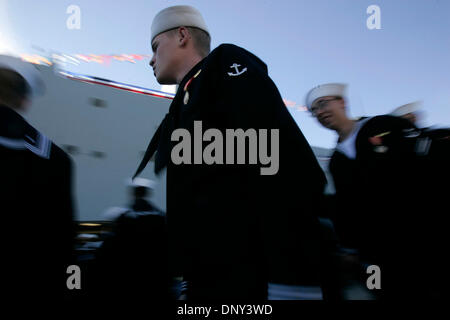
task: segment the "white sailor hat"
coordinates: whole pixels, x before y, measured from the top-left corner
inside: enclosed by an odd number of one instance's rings
[[[346,93],[347,85],[342,83],[329,83],[325,84],[319,85],[309,91],[306,96],[305,101],[307,107],[310,111],[313,102],[319,98],[327,96],[336,96],[344,98],[346,97]]]
[[[399,117],[403,116],[410,113],[417,113],[422,107],[422,101],[414,101],[416,102],[409,103],[396,108],[389,114],[391,115]]]
[[[148,179],[136,177],[137,178],[131,179],[127,179],[126,184],[130,187],[143,187],[151,189],[155,189],[154,188],[156,184],[154,181]]]
[[[39,71],[33,64],[24,61],[18,58],[10,56],[4,55],[0,55],[0,68],[9,69],[18,73],[24,78],[31,90],[30,95],[33,96],[43,95],[45,88],[44,84]]]
[[[158,35],[166,31],[179,27],[183,26],[188,27],[195,27],[201,29],[209,34],[209,31],[205,22],[201,14],[198,10],[191,6],[181,5],[166,8],[157,13],[153,20],[151,28],[151,42]]]

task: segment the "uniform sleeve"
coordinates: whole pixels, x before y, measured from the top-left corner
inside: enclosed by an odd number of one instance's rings
[[[263,214],[261,221],[266,251],[268,255],[272,281],[290,281],[302,274],[312,275],[318,267],[319,243],[318,204],[322,199],[325,182],[325,177],[307,141],[285,106],[276,86],[267,74],[266,66],[256,57],[242,49],[234,47],[226,47],[217,53],[212,74],[206,75],[213,79],[208,95],[208,103],[204,102],[205,111],[214,126],[221,128],[264,129],[279,129],[279,168],[275,175],[261,175],[259,170],[252,172],[250,187],[254,188],[255,202]],[[238,177],[234,177],[235,181],[243,181]]]
[[[415,156],[415,151],[416,137],[420,134],[418,129],[409,121],[402,118],[384,115],[386,116],[378,116],[371,119],[362,127],[356,141],[357,158],[362,161],[382,160],[391,161],[410,158]]]
[[[64,263],[71,264],[74,245],[75,234],[74,215],[73,182],[73,173],[74,167],[71,158],[58,148],[56,151],[59,155],[52,160],[53,165],[51,177],[52,181],[51,185],[53,189],[51,207],[50,209],[57,238],[59,239],[57,249],[61,258]]]
[[[210,115],[210,119],[214,119],[213,124],[220,128],[265,129],[274,129],[279,130],[279,170],[274,177],[265,176],[267,181],[278,179],[283,185],[284,193],[293,196],[322,193],[325,182],[325,177],[308,143],[284,104],[276,86],[267,74],[267,68],[265,64],[251,53],[232,45],[224,45],[223,49],[218,51],[213,62],[213,67],[209,71],[214,74],[207,75],[213,79],[208,95],[208,101],[203,104],[207,109],[205,113]]]
[[[276,123],[274,118],[276,107],[279,107],[280,96],[275,86],[267,75],[267,70],[264,63],[241,48],[229,45],[224,45],[215,52],[208,65],[206,78],[211,79],[211,84],[207,94],[206,110],[204,110],[207,114],[210,113],[220,120],[222,125],[228,128],[272,128]]]

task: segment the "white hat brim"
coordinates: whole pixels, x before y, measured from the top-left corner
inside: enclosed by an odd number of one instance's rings
[[[306,106],[310,110],[313,103],[319,98],[329,96],[336,96],[346,98],[347,85],[342,83],[330,83],[321,85],[315,87],[309,91],[305,99]]]
[[[169,30],[177,28],[182,26],[189,27],[193,27],[201,29],[209,34],[209,31],[205,22],[200,12],[196,8],[189,6],[181,5],[179,6],[174,6],[166,8],[162,10],[157,14],[153,20],[151,28],[151,42],[158,35]]]

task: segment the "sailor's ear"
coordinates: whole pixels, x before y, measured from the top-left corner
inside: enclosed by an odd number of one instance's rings
[[[186,27],[179,27],[177,30],[177,39],[180,46],[185,46],[190,38],[191,38],[191,35],[189,31]]]

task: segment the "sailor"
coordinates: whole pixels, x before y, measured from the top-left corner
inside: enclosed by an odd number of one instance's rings
[[[427,212],[427,219],[422,220],[422,229],[426,228],[433,231],[427,237],[427,249],[422,254],[422,259],[434,262],[428,266],[428,275],[427,279],[429,296],[443,299],[444,293],[444,289],[438,284],[446,272],[445,267],[446,237],[446,228],[443,222],[443,210],[447,205],[447,196],[448,190],[442,187],[443,181],[450,181],[450,170],[448,164],[450,161],[450,128],[443,126],[423,126],[423,120],[422,101],[415,101],[399,107],[390,113],[393,115],[408,119],[421,129],[419,131],[415,130],[411,134],[417,136],[416,141],[415,150],[422,168],[413,172],[419,185],[424,186],[421,188],[420,201],[415,201],[416,205],[422,206],[421,211]]]
[[[109,221],[113,221],[117,219],[122,215],[131,217],[135,217],[138,215],[143,215],[148,214],[153,215],[164,216],[163,212],[156,207],[153,203],[147,199],[152,196],[155,186],[155,182],[151,180],[143,178],[130,179],[130,178],[124,181],[130,195],[131,203],[126,207],[109,207],[103,214],[103,218]]]
[[[44,92],[43,82],[36,67],[17,58],[6,56],[0,56],[0,180],[1,207],[3,222],[3,241],[5,276],[3,280],[3,289],[11,299],[20,297],[21,301],[37,300],[56,301],[49,298],[60,299],[68,294],[67,281],[67,268],[73,263],[72,256],[74,234],[72,196],[72,162],[68,155],[52,142],[49,138],[29,124],[21,115],[29,108],[33,99]]]
[[[420,291],[421,282],[424,278],[421,268],[415,268],[413,272],[406,267],[412,261],[416,261],[417,266],[423,266],[423,261],[417,258],[421,248],[425,242],[424,235],[430,232],[422,209],[426,200],[421,195],[423,187],[420,182],[423,168],[414,151],[419,130],[408,120],[388,115],[363,118],[357,121],[347,117],[347,85],[340,83],[327,83],[311,89],[306,96],[306,104],[309,110],[322,126],[336,132],[338,136],[337,146],[330,161],[329,168],[335,184],[337,207],[334,220],[337,231],[344,246],[358,250],[360,258],[364,265],[377,265],[381,268],[382,280],[382,289],[373,291],[379,299],[401,299],[411,295],[412,287]],[[360,280],[365,284],[367,277],[366,270],[362,270],[363,276]],[[419,280],[413,284],[407,280],[412,276]]]
[[[137,178],[129,180],[128,186],[133,200],[130,206],[134,212],[147,213],[158,212],[162,214],[161,210],[157,209],[153,203],[146,199],[147,197],[151,197],[153,193],[155,185],[155,182],[151,180],[142,178]]]
[[[401,117],[410,121],[415,125],[417,126],[417,124],[420,119],[420,112],[422,105],[421,101],[415,101],[398,107],[391,112],[390,115],[394,116]]]
[[[231,44],[223,44],[210,52],[210,32],[199,11],[189,6],[173,6],[160,11],[153,20],[151,31],[151,43],[154,54],[150,62],[157,80],[160,84],[178,84],[178,89],[168,113],[151,141],[136,175],[141,172],[155,151],[155,170],[158,174],[162,168],[167,168],[167,218],[172,256],[177,258],[178,273],[188,282],[187,298],[193,300],[248,299],[267,299],[267,281],[286,283],[304,282],[302,277],[314,282],[317,278],[319,224],[313,208],[314,199],[321,197],[325,182],[325,177],[309,145],[285,106],[278,90],[268,75],[267,65],[251,52]],[[194,136],[195,121],[202,121],[203,130],[216,129],[226,137],[226,129],[279,130],[279,140],[272,143],[269,148],[273,154],[279,150],[279,168],[275,175],[261,175],[259,163],[227,164],[218,161],[212,164],[176,164],[170,155],[174,145],[172,133],[181,127]],[[199,150],[191,150],[190,154],[197,158]],[[234,156],[229,152],[224,158]]]
[[[166,223],[164,213],[150,202],[147,197],[151,196],[155,186],[155,182],[151,180],[142,178],[126,179],[126,185],[129,190],[132,200],[129,206],[125,208],[111,207],[103,217],[113,221],[112,232],[107,236],[96,254],[93,281],[92,285],[95,297],[107,302],[134,303],[143,303],[147,307],[157,308],[158,303],[169,298],[169,274],[167,258],[167,246]]]

